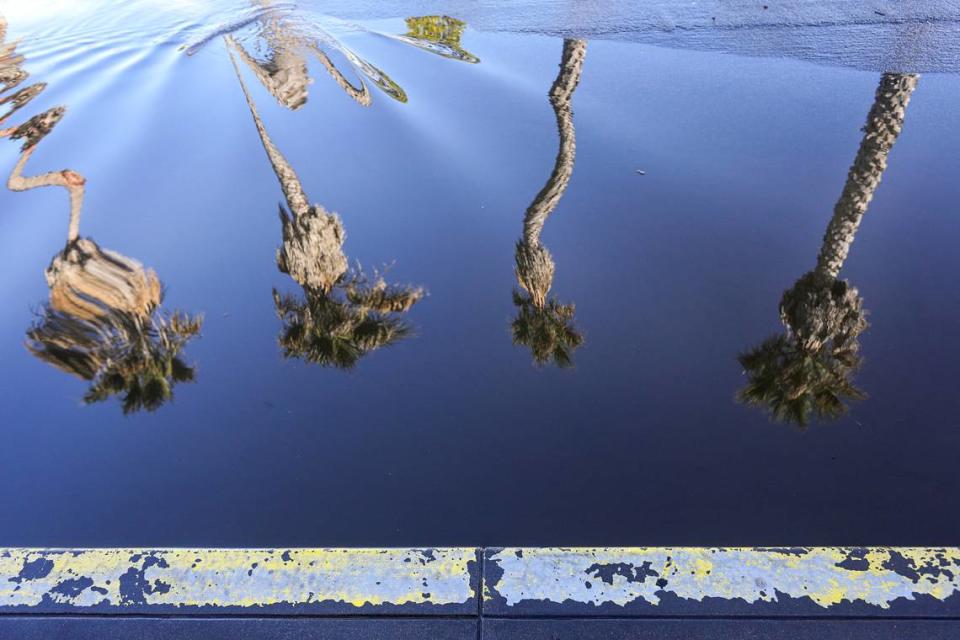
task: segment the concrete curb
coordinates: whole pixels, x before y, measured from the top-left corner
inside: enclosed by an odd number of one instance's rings
[[[877,547],[861,548],[819,547],[797,548],[676,548],[485,549],[484,553],[484,615],[515,616],[743,616],[878,617],[891,616],[960,617],[960,548]]]
[[[743,548],[467,548],[369,549],[0,549],[0,615],[195,615],[445,617],[501,618],[550,617],[811,617],[816,618],[879,617],[960,618],[960,548],[879,547]]]
[[[309,614],[314,615],[476,615],[479,574],[478,550],[474,548],[434,549],[0,549],[0,613],[200,614],[211,613],[253,613],[269,615]]]

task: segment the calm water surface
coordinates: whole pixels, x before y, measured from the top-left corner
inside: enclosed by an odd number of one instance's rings
[[[960,486],[960,288],[957,277],[960,230],[960,76],[945,74],[876,73],[791,59],[660,48],[636,43],[475,30],[452,15],[345,20],[291,4],[209,7],[144,2],[122,10],[83,8],[10,12],[0,41],[0,173],[12,177],[0,205],[0,545],[823,544],[956,544],[960,521],[953,506]]]

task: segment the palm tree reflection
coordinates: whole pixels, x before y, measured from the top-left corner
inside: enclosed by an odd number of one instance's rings
[[[232,36],[226,35],[228,45],[281,105],[293,110],[301,108],[308,101],[308,86],[312,81],[308,72],[305,54],[311,53],[344,92],[362,106],[371,106],[372,98],[365,80],[390,97],[400,102],[407,102],[407,95],[403,88],[382,70],[357,54],[340,40],[323,29],[317,24],[295,19],[272,10],[272,3],[267,0],[258,0],[261,10],[255,21],[259,26],[258,35],[266,46],[266,55],[260,59],[251,54],[241,42]],[[396,40],[444,57],[471,63],[478,63],[480,59],[462,48],[460,42],[466,23],[447,16],[422,16],[406,18],[408,33],[391,37]],[[336,67],[328,52],[336,51],[348,61],[350,66],[358,75],[357,82],[352,82]]]
[[[804,275],[784,294],[780,304],[780,315],[786,333],[770,337],[757,347],[738,357],[748,376],[748,384],[737,392],[739,402],[768,409],[775,420],[805,426],[811,417],[819,420],[834,419],[846,413],[848,400],[859,400],[867,397],[851,380],[861,365],[858,337],[867,326],[863,301],[855,287],[838,275],[848,254],[858,228],[886,168],[888,154],[902,129],[907,105],[917,82],[917,75],[888,73],[882,76],[873,105],[867,119],[861,144],[827,228],[814,270]]]
[[[93,382],[84,397],[86,403],[101,402],[115,395],[120,396],[124,414],[142,410],[153,411],[172,398],[175,384],[195,380],[195,370],[182,359],[181,353],[190,339],[199,334],[202,318],[177,311],[161,314],[162,287],[155,273],[134,260],[101,248],[90,239],[78,237],[69,242],[64,250],[54,258],[46,273],[51,295],[39,319],[27,333],[29,350],[36,356],[62,370]]]
[[[310,36],[306,34],[296,22],[272,12],[264,12],[258,21],[260,25],[259,33],[266,45],[268,53],[264,60],[258,60],[234,37],[226,36],[228,45],[256,76],[261,83],[281,105],[296,111],[308,101],[308,85],[313,82],[308,73],[304,52],[312,53],[339,87],[361,106],[368,106],[373,102],[363,77],[390,97],[401,102],[407,102],[407,96],[403,89],[384,72],[359,56],[335,38],[314,27]],[[347,79],[330,59],[325,47],[336,50],[344,56],[361,76],[356,85]]]
[[[461,47],[460,41],[466,25],[463,21],[447,16],[422,16],[406,18],[407,33],[401,36],[397,36],[397,39],[425,50],[445,57],[471,63],[477,63],[481,60]]]
[[[70,197],[70,213],[66,247],[54,257],[45,274],[51,292],[35,323],[27,332],[27,348],[40,359],[92,383],[83,398],[86,403],[99,402],[118,394],[125,414],[139,410],[153,411],[173,397],[173,385],[194,380],[195,370],[181,359],[181,353],[189,340],[200,332],[201,319],[178,311],[161,313],[162,286],[156,274],[131,258],[99,247],[92,239],[80,237],[79,228],[86,179],[74,171],[64,170],[32,176],[24,175],[25,167],[40,141],[53,130],[65,113],[65,107],[55,107],[35,116],[17,127],[0,128],[0,136],[23,141],[21,154],[7,182],[9,188],[17,192],[50,185],[66,188]],[[15,54],[13,45],[3,45],[3,25],[0,19],[0,80],[4,93],[22,83],[29,75],[20,68],[23,58]],[[14,105],[0,120],[0,126],[46,87],[39,82],[1,99],[0,104]]]
[[[261,140],[284,194],[287,208],[280,206],[280,216],[283,229],[283,242],[277,253],[278,268],[292,277],[303,289],[303,299],[274,290],[273,296],[277,314],[284,324],[279,341],[285,357],[293,357],[325,366],[347,369],[354,367],[364,355],[409,336],[412,329],[401,316],[425,295],[422,288],[390,285],[377,273],[370,279],[358,269],[350,269],[342,247],[346,234],[340,217],[320,205],[310,204],[296,173],[271,140],[231,53],[235,70]]]
[[[530,348],[535,363],[544,364],[552,360],[559,367],[572,367],[572,352],[583,343],[583,337],[573,323],[575,310],[574,304],[562,304],[549,294],[556,266],[549,251],[540,241],[541,232],[547,219],[557,206],[567,187],[572,174],[575,156],[575,134],[571,106],[571,99],[579,81],[586,50],[586,43],[582,40],[566,39],[564,43],[560,71],[549,92],[549,98],[555,112],[559,137],[559,148],[552,173],[525,213],[522,238],[516,243],[515,272],[521,290],[513,289],[513,301],[519,313],[512,323],[513,342]]]

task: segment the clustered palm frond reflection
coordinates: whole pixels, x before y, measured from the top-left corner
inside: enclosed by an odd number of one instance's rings
[[[119,395],[124,414],[142,410],[153,411],[172,398],[175,384],[194,381],[196,371],[182,359],[182,352],[187,343],[200,332],[202,318],[179,311],[161,312],[162,287],[155,273],[130,258],[100,248],[91,239],[79,238],[70,243],[46,271],[51,290],[49,303],[45,305],[36,323],[28,332],[28,348],[34,355],[64,371],[90,381],[91,385],[84,397],[86,403],[100,402]]]
[[[566,39],[564,43],[559,73],[550,90],[549,97],[555,113],[559,137],[559,147],[553,170],[545,185],[525,212],[522,238],[517,242],[515,254],[515,273],[520,290],[514,289],[512,299],[519,312],[510,325],[514,344],[528,347],[536,364],[541,365],[551,362],[562,368],[573,367],[573,353],[583,342],[583,337],[574,324],[575,305],[561,303],[550,294],[555,270],[555,263],[549,251],[539,240],[547,219],[557,206],[566,190],[573,172],[576,146],[571,103],[572,96],[579,82],[587,44],[581,40]]]
[[[514,344],[528,347],[535,363],[541,366],[550,362],[561,368],[573,367],[572,353],[583,343],[583,337],[574,323],[575,305],[562,303],[549,294],[555,268],[552,257],[546,247],[525,239],[517,242],[515,257],[515,271],[520,289],[514,289],[512,293],[513,303],[519,311],[510,325]]]
[[[781,305],[781,318],[786,330],[784,334],[769,337],[759,346],[739,356],[739,360],[749,377],[748,384],[738,392],[738,399],[748,405],[768,408],[775,420],[804,426],[813,417],[819,420],[835,419],[847,412],[846,401],[864,399],[866,395],[851,380],[862,364],[858,337],[867,326],[862,299],[856,289],[845,280],[825,279],[813,271],[801,278],[792,289],[785,292]]]
[[[14,192],[55,185],[66,189],[70,197],[70,211],[66,246],[53,259],[45,274],[50,291],[48,302],[43,305],[33,326],[27,332],[27,347],[33,355],[61,370],[91,382],[83,402],[92,404],[119,395],[124,413],[156,409],[172,398],[175,384],[193,381],[196,371],[181,358],[185,345],[200,332],[201,318],[180,311],[162,312],[162,286],[156,274],[131,258],[99,247],[96,242],[78,234],[86,179],[71,169],[30,176],[24,175],[25,166],[40,142],[60,122],[66,111],[64,107],[53,107],[16,127],[0,128],[0,136],[22,141],[21,154],[7,182]],[[0,19],[0,80],[3,94],[26,80],[28,75],[21,67],[23,57],[16,55],[13,45],[4,44],[3,23]],[[45,83],[36,83],[0,99],[0,103],[13,105],[0,120],[0,125],[44,90]]]
[[[863,139],[825,234],[814,270],[802,276],[792,288],[784,293],[779,307],[785,334],[767,338],[762,344],[738,356],[749,381],[737,394],[737,399],[746,404],[767,409],[774,420],[806,426],[811,419],[828,420],[847,414],[847,402],[864,399],[867,395],[852,381],[861,364],[859,337],[868,325],[862,299],[855,287],[839,276],[862,219],[886,168],[888,154],[902,129],[906,108],[917,81],[916,75],[890,73],[882,76],[864,131]]]
[[[344,369],[351,369],[368,353],[395,343],[412,334],[412,328],[401,316],[423,297],[423,292],[420,288],[389,285],[379,275],[371,282],[358,270],[345,275],[330,291],[316,290],[309,287],[303,287],[303,297],[272,291],[278,317],[284,322],[279,342],[285,357],[302,359],[307,362]]]
[[[575,313],[575,304],[563,304],[552,298],[538,305],[533,298],[525,295],[521,291],[513,290],[513,303],[519,310],[511,325],[512,337],[514,344],[528,347],[535,363],[541,366],[550,362],[561,368],[573,367],[572,353],[583,343],[583,337],[573,322]]]

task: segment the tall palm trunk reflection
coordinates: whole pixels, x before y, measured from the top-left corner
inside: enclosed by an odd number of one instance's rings
[[[6,184],[11,190],[21,191],[50,186],[65,187],[71,200],[66,246],[53,259],[45,274],[51,293],[36,323],[27,331],[27,347],[35,356],[61,370],[92,382],[83,400],[88,403],[98,402],[119,394],[124,414],[143,409],[151,412],[173,397],[173,385],[194,380],[195,371],[179,357],[187,342],[200,332],[201,319],[181,312],[161,313],[162,286],[156,274],[131,258],[99,247],[92,239],[80,237],[80,221],[86,180],[75,171],[65,170],[30,176],[24,175],[26,165],[42,139],[51,132],[64,115],[65,107],[54,107],[15,127],[2,128],[8,119],[46,87],[38,82],[0,99],[0,105],[13,105],[0,119],[0,136],[22,141],[21,154]],[[21,84],[28,76],[13,45],[4,44],[4,23],[0,20],[0,96]]]
[[[286,357],[294,357],[322,365],[346,369],[354,367],[363,356],[379,348],[393,344],[411,334],[411,327],[400,317],[425,295],[421,288],[388,285],[379,274],[370,279],[357,270],[350,270],[342,246],[346,236],[340,217],[317,204],[310,205],[297,174],[269,137],[236,63],[231,53],[235,70],[261,140],[285,196],[287,210],[280,206],[280,216],[283,228],[283,242],[277,253],[277,265],[281,271],[290,275],[303,289],[303,299],[273,291],[276,312],[285,325],[278,341]]]
[[[583,40],[566,39],[564,43],[560,71],[549,92],[549,99],[554,109],[559,136],[559,147],[552,173],[525,213],[522,239],[517,242],[515,256],[515,271],[520,290],[513,290],[513,302],[518,308],[518,314],[511,325],[514,344],[529,346],[536,364],[544,364],[552,360],[558,367],[572,367],[572,352],[582,344],[583,338],[573,323],[575,308],[574,304],[562,304],[549,295],[556,266],[549,251],[541,242],[540,238],[545,222],[557,206],[567,187],[573,171],[576,147],[571,100],[580,78],[587,45]]]
[[[888,154],[902,129],[907,105],[917,82],[917,75],[888,73],[882,76],[873,105],[868,115],[861,144],[825,234],[814,270],[804,275],[784,294],[780,304],[780,315],[786,334],[770,337],[757,347],[738,357],[748,376],[748,383],[736,396],[745,404],[767,408],[775,420],[806,425],[810,418],[833,419],[847,412],[846,400],[861,400],[866,396],[851,380],[862,363],[858,338],[867,326],[863,301],[855,287],[838,277],[863,217],[886,168]]]
[[[339,87],[358,104],[368,107],[373,101],[363,77],[390,97],[406,103],[407,97],[403,89],[384,72],[359,56],[332,36],[328,36],[319,41],[315,36],[302,33],[298,25],[275,13],[265,12],[259,22],[260,29],[259,33],[267,47],[267,58],[259,61],[233,36],[225,36],[229,46],[280,104],[295,111],[308,101],[308,86],[312,81],[307,70],[306,52],[312,53]],[[324,46],[334,49],[341,53],[360,76],[356,84],[347,79],[331,60]],[[269,8],[271,2],[260,2],[265,8]]]

